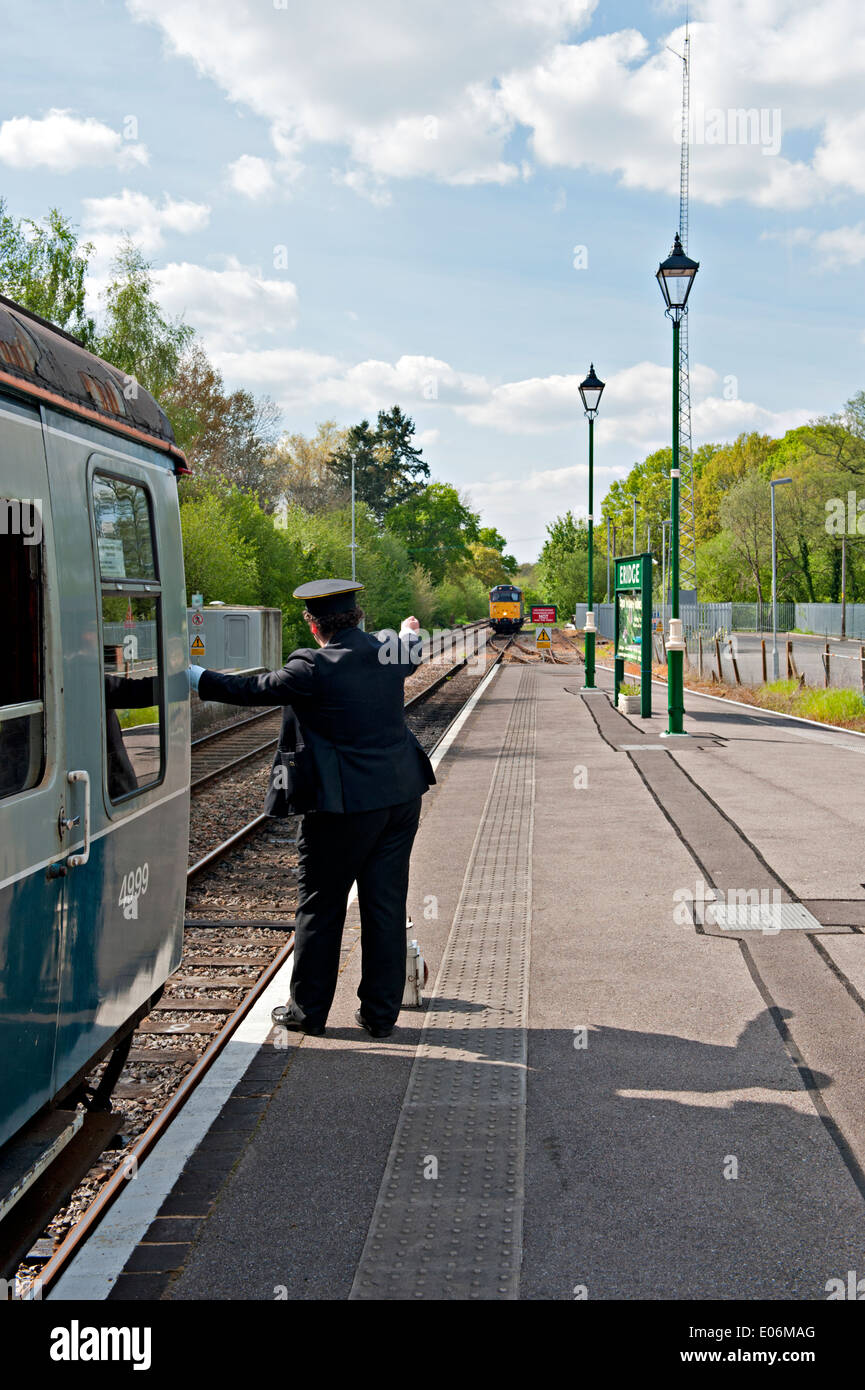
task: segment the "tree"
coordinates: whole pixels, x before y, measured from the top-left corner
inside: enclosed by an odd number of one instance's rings
[[[705,462],[695,486],[695,536],[698,544],[714,535],[721,528],[720,507],[723,496],[740,480],[751,473],[760,473],[765,478],[770,458],[778,443],[770,437],[754,432],[748,434],[742,433],[730,446],[712,446],[712,454]]]
[[[479,542],[469,544],[469,553],[467,561],[468,569],[484,586],[488,590],[497,585],[508,581],[512,572],[507,569],[503,563],[503,556],[499,550]]]
[[[759,603],[764,602],[762,575],[767,563],[771,563],[771,532],[769,520],[769,503],[767,481],[760,473],[752,472],[744,477],[729,490],[721,502],[720,515],[722,525],[729,531],[733,547],[753,577]]]
[[[105,310],[105,327],[98,340],[97,352],[122,372],[142,385],[159,400],[166,394],[177,372],[182,357],[193,336],[193,329],[179,320],[171,322],[163,317],[154,296],[151,265],[128,237],[122,243],[112,265],[112,278],[104,294]]]
[[[272,453],[278,461],[280,497],[285,505],[299,506],[308,511],[319,510],[332,510],[350,505],[350,489],[336,477],[333,466],[335,455],[346,446],[348,431],[338,427],[334,421],[328,420],[317,425],[315,435],[309,438],[299,433],[283,436]]]
[[[270,397],[254,397],[248,390],[240,389],[228,396],[224,423],[212,463],[214,470],[229,483],[254,495],[265,513],[274,513],[279,500],[282,468],[281,460],[273,450],[282,413]]]
[[[421,458],[422,450],[413,446],[411,441],[416,429],[413,421],[402,413],[401,408],[395,404],[390,412],[379,411],[376,434],[380,458],[390,477],[387,500],[390,507],[399,505],[417,494],[424,484],[419,479],[429,479],[430,471],[428,464]]]
[[[633,530],[633,499],[637,498],[637,551],[642,550],[646,545],[649,529],[658,549],[662,522],[670,515],[670,481],[669,476],[672,460],[672,450],[667,447],[654,452],[641,462],[634,465],[625,480],[613,483],[604,499],[601,510],[604,521],[609,520],[617,533],[619,554],[631,553]]]
[[[390,412],[379,411],[376,429],[372,429],[367,419],[349,429],[344,442],[334,455],[331,467],[337,483],[350,494],[352,470],[354,464],[356,499],[367,504],[375,517],[381,522],[391,509],[404,503],[419,493],[424,486],[420,479],[429,477],[429,466],[421,457],[421,451],[410,443],[416,427],[396,404]]]
[[[472,555],[470,547],[477,539],[479,518],[451,485],[434,482],[387,512],[386,527],[402,541],[411,562],[423,565],[435,583],[440,583],[447,574],[462,566],[470,567]]]
[[[221,375],[213,366],[199,343],[192,342],[179,361],[174,375],[164,391],[160,401],[171,422],[178,445],[182,448],[195,471],[208,475],[217,472],[216,462],[222,448],[228,405]]]
[[[843,472],[852,474],[856,477],[865,475],[865,391],[859,391],[846,402],[842,411],[827,417],[820,417],[805,428],[805,436],[811,453],[825,464],[832,473]]]
[[[501,563],[505,573],[512,576],[516,573],[518,567],[515,557],[504,553],[506,539],[493,527],[481,527],[478,533],[478,542],[483,545],[499,552],[501,559]]]
[[[92,243],[79,243],[76,228],[54,207],[41,223],[28,218],[20,222],[7,213],[5,202],[0,198],[0,292],[79,338],[90,348],[95,342],[95,324],[86,311],[84,285],[89,259],[93,252]]]
[[[586,601],[588,585],[588,525],[584,519],[575,520],[570,510],[547,526],[548,537],[543,546],[537,566],[537,582],[546,602],[556,604],[562,613],[573,614],[576,604]],[[601,574],[601,565],[595,564],[593,601],[599,601],[604,597],[605,576]]]
[[[226,516],[219,498],[212,493],[182,502],[180,512],[183,538],[187,601],[193,592],[201,592],[207,600],[218,599],[225,603],[253,604],[259,601],[259,578],[253,549]]]

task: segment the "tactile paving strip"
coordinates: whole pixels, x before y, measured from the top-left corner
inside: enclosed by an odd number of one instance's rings
[[[351,1291],[351,1299],[515,1299],[518,1295],[524,1189],[527,989],[528,984],[536,697],[534,671],[528,667],[522,675],[466,872],[459,901],[426,1018],[370,1228]]]

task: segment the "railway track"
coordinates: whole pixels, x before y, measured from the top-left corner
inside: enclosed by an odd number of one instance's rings
[[[191,789],[194,793],[231,771],[275,749],[281,725],[281,708],[269,708],[213,732],[204,734],[191,743]],[[429,693],[446,680],[452,672],[448,671],[407,700],[407,707],[425,699]],[[453,635],[454,645],[465,633],[476,631],[487,625],[485,620],[451,629],[447,636]],[[447,656],[445,651],[438,649],[425,653],[418,669]],[[461,668],[465,661],[456,664]]]
[[[131,1167],[135,1171],[203,1078],[273,976],[293,950],[292,920],[296,888],[296,817],[280,822],[258,815],[190,866],[184,957],[178,970],[169,978],[162,998],[136,1030],[130,1054],[114,1095],[137,1131],[136,1142],[95,1167],[55,1228],[35,1242],[19,1271],[19,1277],[42,1291],[50,1287],[126,1185]],[[408,721],[425,748],[431,752],[485,674],[503,658],[511,640],[489,649],[482,671],[468,671],[468,656],[453,664],[405,701]],[[235,757],[201,773],[208,783],[271,751],[272,744],[263,741],[260,733],[271,710],[242,723],[257,741],[257,752],[231,745]],[[255,903],[241,901],[253,877]],[[229,728],[202,740],[226,745],[219,735],[235,732]]]

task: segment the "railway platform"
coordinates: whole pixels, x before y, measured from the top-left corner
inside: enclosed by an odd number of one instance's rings
[[[864,738],[687,692],[686,740],[665,741],[663,708],[652,720],[623,717],[610,704],[611,674],[600,669],[597,692],[581,692],[582,666],[502,666],[489,679],[438,769],[439,784],[427,797],[413,860],[409,907],[430,972],[425,1009],[404,1011],[392,1039],[374,1042],[353,1022],[360,965],[356,915],[349,917],[338,993],[324,1038],[270,1034],[244,1058],[215,1118],[190,1152],[175,1155],[176,1176],[133,1241],[123,1207],[147,1181],[149,1159],[51,1294],[52,1298],[131,1300],[824,1300],[865,1266],[865,898],[860,826],[865,818]]]

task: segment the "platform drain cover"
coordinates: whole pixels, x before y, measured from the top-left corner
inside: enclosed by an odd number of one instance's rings
[[[732,932],[748,930],[772,933],[787,930],[822,931],[822,925],[802,903],[777,902],[752,903],[742,901],[738,900],[713,903],[707,903],[704,909],[704,924]]]

